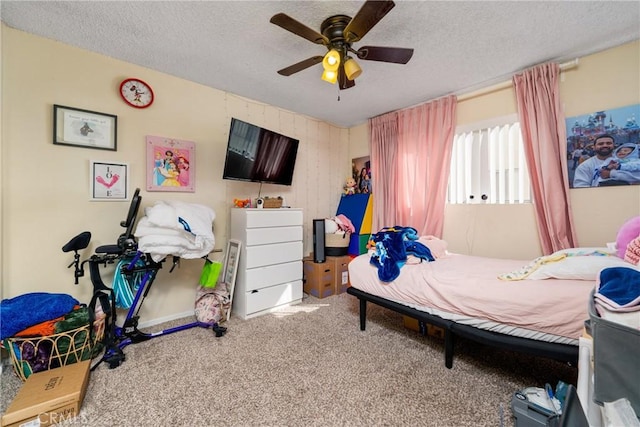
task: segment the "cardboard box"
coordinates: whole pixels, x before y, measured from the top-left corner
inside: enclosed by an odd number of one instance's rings
[[[303,290],[304,292],[317,298],[324,298],[335,294],[335,292],[333,263],[327,261],[323,263],[316,263],[309,259],[303,259],[303,266],[304,281]]]
[[[350,286],[348,270],[348,265],[351,260],[351,257],[347,255],[343,256],[335,257],[327,256],[326,258],[327,262],[332,263],[334,271],[334,283],[335,289],[334,293],[337,295],[346,292],[346,289]]]
[[[35,426],[46,427],[76,417],[80,410],[89,380],[91,360],[87,360],[46,371],[35,373],[29,376],[2,417],[2,427]]]
[[[445,332],[443,328],[423,322],[413,318],[407,316],[403,316],[403,325],[407,328],[418,332],[423,335],[434,337],[440,339],[444,339]]]

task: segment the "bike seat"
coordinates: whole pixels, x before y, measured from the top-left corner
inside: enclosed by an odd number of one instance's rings
[[[112,245],[104,245],[100,246],[95,249],[95,252],[99,254],[103,254],[118,255],[123,253],[125,251],[119,245],[115,244],[110,244]]]
[[[79,234],[73,238],[66,244],[62,247],[62,251],[64,252],[77,251],[81,249],[85,249],[88,245],[90,241],[91,237],[91,232],[86,231]]]

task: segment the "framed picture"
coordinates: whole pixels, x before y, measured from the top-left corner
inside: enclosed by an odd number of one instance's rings
[[[57,145],[63,145],[117,151],[117,116],[93,111],[79,109],[58,105],[54,105],[53,130],[53,143]]]
[[[352,159],[352,176],[356,184],[355,193],[361,193],[365,194],[372,193],[371,176],[370,156],[355,158]]]
[[[567,142],[567,150],[566,154],[569,184],[569,188],[603,187],[633,185],[640,185],[640,160],[638,154],[640,150],[640,127],[635,117],[640,117],[640,103],[623,107],[595,111],[589,114],[566,118]]]
[[[227,242],[227,247],[224,259],[223,274],[222,282],[224,283],[229,293],[229,307],[227,311],[227,320],[229,320],[231,312],[234,291],[241,246],[241,242],[237,240],[231,239]]]
[[[128,198],[128,164],[102,161],[90,161],[90,200],[95,201],[126,201]]]
[[[147,191],[186,192],[195,192],[195,142],[155,136],[146,136],[147,154]]]

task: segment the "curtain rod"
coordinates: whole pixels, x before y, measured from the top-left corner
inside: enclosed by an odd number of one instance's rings
[[[512,86],[512,80],[509,80],[467,93],[456,96],[458,101],[463,101],[487,94],[503,89],[508,88]],[[560,70],[563,71],[575,68],[578,64],[579,60],[578,58],[574,59],[574,60],[563,63],[559,65]]]
[[[458,102],[467,100],[501,90],[512,86],[512,81],[510,80],[499,83],[467,93],[461,94],[455,94]],[[578,66],[579,58],[563,63],[559,65],[560,70],[564,71],[572,69]],[[409,109],[432,101],[425,101],[402,109]],[[392,112],[392,111],[388,111],[371,118],[379,117]]]

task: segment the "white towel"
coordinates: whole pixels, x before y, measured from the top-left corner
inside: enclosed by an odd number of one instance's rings
[[[174,201],[158,201],[151,207],[145,208],[145,213],[149,220],[149,224],[154,226],[184,230],[189,231],[197,236],[209,237],[213,238],[212,224],[215,217],[215,212],[210,208],[204,205]]]
[[[212,251],[215,244],[215,240],[213,232],[213,221],[215,214],[213,210],[207,206],[174,201],[166,202],[160,201],[145,209],[145,215],[138,223],[134,234],[138,239],[138,247],[142,252],[149,253],[154,261],[158,262],[168,255],[172,255],[190,259],[204,257]]]

